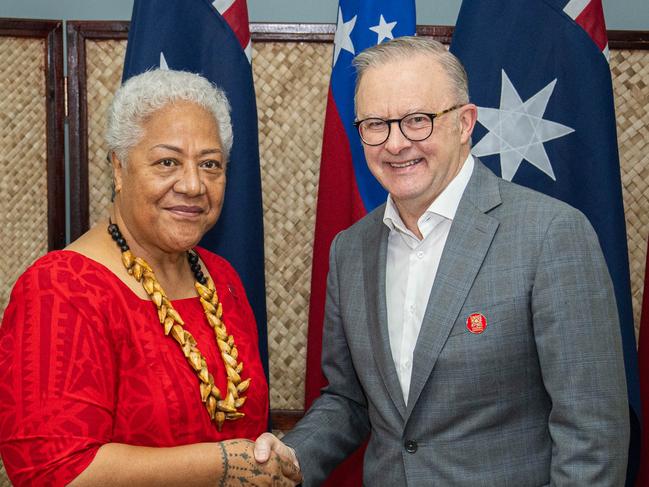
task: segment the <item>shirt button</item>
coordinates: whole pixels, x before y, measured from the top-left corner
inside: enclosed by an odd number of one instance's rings
[[[418,447],[417,442],[413,440],[406,440],[404,443],[405,450],[409,453],[413,454],[417,451]]]
[[[417,254],[416,254],[419,259],[423,259],[424,255],[424,252],[422,251],[418,251]]]
[[[406,370],[409,370],[411,367],[411,362],[410,360],[406,360],[403,364],[403,368]]]

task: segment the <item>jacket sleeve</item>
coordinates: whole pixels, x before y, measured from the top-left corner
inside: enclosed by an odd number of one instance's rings
[[[368,435],[370,430],[366,401],[352,362],[339,307],[341,291],[338,274],[341,265],[337,257],[337,248],[341,243],[341,233],[333,241],[331,246],[323,333],[322,362],[323,372],[328,382],[321,395],[314,403],[305,416],[284,438],[284,442],[295,449],[304,478],[303,486],[319,485],[324,481],[332,469],[356,449]]]
[[[548,420],[552,444],[551,485],[624,486],[629,438],[628,404],[618,314],[611,280],[595,232],[585,217],[579,212],[568,210],[556,216],[549,225],[541,251],[532,292],[532,307],[534,334],[544,385],[553,403]]]

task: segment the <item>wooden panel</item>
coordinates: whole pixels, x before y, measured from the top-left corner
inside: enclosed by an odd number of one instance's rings
[[[68,70],[68,87],[70,159],[70,239],[75,240],[89,228],[90,216],[89,191],[89,162],[88,141],[89,129],[87,71],[87,41],[113,43],[127,40],[129,22],[79,21],[67,22]],[[103,93],[104,107],[111,97],[113,91]],[[115,59],[112,64],[118,63],[115,69],[120,69],[124,59]],[[101,117],[101,113],[93,112],[92,117]],[[91,104],[102,100],[93,98]]]

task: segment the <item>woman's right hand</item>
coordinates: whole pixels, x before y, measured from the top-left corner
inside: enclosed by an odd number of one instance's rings
[[[255,443],[244,439],[235,439],[219,442],[221,467],[222,474],[219,486],[237,487],[254,486],[293,487],[300,482],[301,477],[297,469],[290,459],[282,457],[273,451],[268,461],[262,464],[256,462],[253,450]]]

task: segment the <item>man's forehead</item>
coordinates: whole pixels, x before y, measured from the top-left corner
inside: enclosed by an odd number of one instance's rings
[[[449,78],[437,60],[428,56],[417,56],[412,58],[391,60],[369,68],[363,73],[358,86],[358,101],[364,100],[378,96],[397,96],[404,98],[438,97],[447,94],[452,95],[452,86]]]
[[[437,85],[446,85],[449,81],[446,73],[440,64],[438,60],[430,55],[420,54],[410,57],[402,57],[388,60],[367,68],[363,74],[360,80],[358,88],[360,92],[370,84],[376,84],[380,85],[401,83],[410,78],[419,80],[422,84],[431,83]]]

